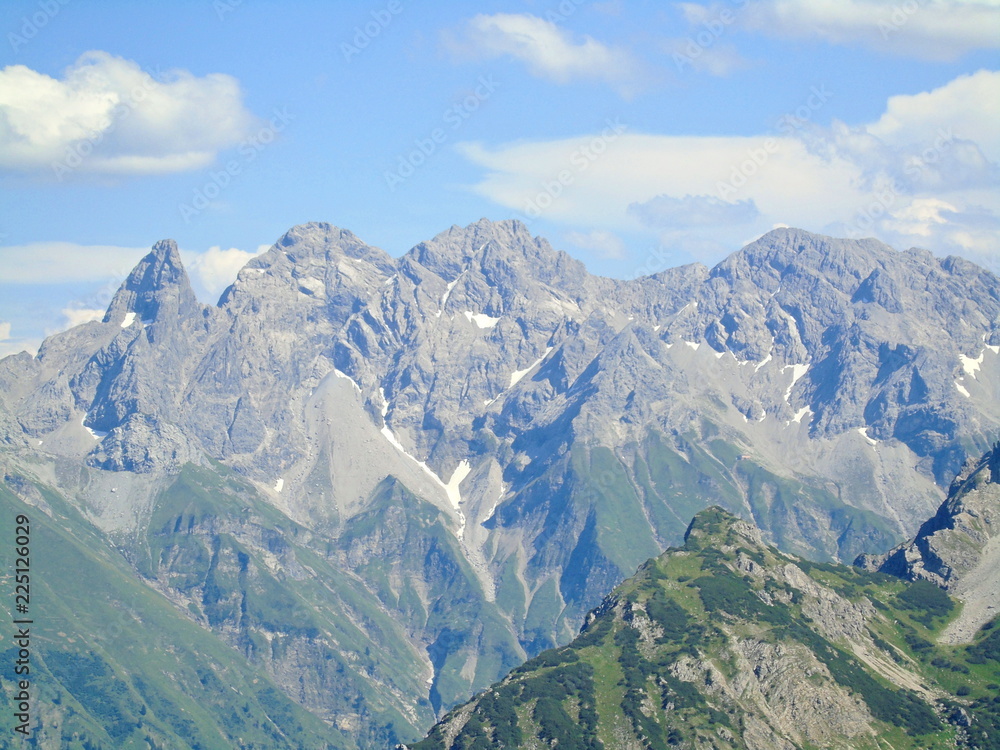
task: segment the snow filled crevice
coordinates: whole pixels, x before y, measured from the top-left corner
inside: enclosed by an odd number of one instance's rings
[[[409,454],[399,441],[390,428],[386,418],[390,409],[390,404],[385,395],[384,389],[380,387],[380,393],[383,403],[381,414],[384,421],[380,432],[395,448],[421,468],[434,483],[441,487],[453,508],[458,512],[459,522],[459,532],[457,536],[461,537],[465,528],[465,517],[460,508],[462,500],[460,489],[461,484],[471,471],[471,464],[466,460],[462,460],[453,472],[447,484],[424,462]]]
[[[132,325],[136,317],[136,312],[128,312],[123,320],[121,324],[121,328],[125,329]]]
[[[955,381],[955,385],[957,390],[963,395],[968,398],[971,398],[971,394],[959,381]]]
[[[873,447],[878,445],[878,441],[872,438],[867,434],[867,427],[857,428],[857,432]]]
[[[793,340],[797,340],[801,341],[801,338],[795,317],[779,306],[778,309],[779,313],[785,318],[791,335],[792,335]]]
[[[445,308],[447,302],[454,288],[465,272],[464,269],[453,281],[447,283],[446,290],[441,298],[438,311],[435,316],[436,317],[440,318]]]
[[[511,374],[508,388],[511,388],[527,374],[540,364],[549,354],[552,350],[551,346],[547,347],[543,355],[525,369],[521,370],[518,370]]]
[[[757,372],[767,364],[774,358],[770,352],[765,358],[765,359],[756,364],[754,370],[755,374]]]
[[[790,403],[790,398],[792,390],[799,379],[800,379],[805,375],[809,368],[809,364],[794,364],[781,367],[781,371],[784,372],[790,368],[792,371],[792,379],[784,394],[784,399],[786,403]]]
[[[89,427],[85,424],[86,414],[81,417],[80,424],[95,440],[100,441],[104,439],[108,434],[108,432],[94,430]]]
[[[284,486],[284,479],[280,477],[277,479],[273,489],[277,493],[281,493]]]

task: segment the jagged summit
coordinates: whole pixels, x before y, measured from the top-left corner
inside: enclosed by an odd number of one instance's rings
[[[469,267],[477,267],[485,274],[499,278],[513,278],[525,271],[530,271],[535,281],[553,285],[580,284],[588,275],[584,265],[564,252],[555,250],[544,238],[534,236],[526,225],[517,220],[492,221],[484,218],[465,227],[453,226],[428,241],[420,243],[403,256],[403,262],[414,261],[424,268],[449,281],[453,280]]]
[[[167,238],[156,243],[151,250],[136,266],[114,296],[102,322],[123,322],[130,313],[141,320],[155,320],[163,312],[174,317],[183,316],[197,310],[199,305],[180,257],[176,242]]]

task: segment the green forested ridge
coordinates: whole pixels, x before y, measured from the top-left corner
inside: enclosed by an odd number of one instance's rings
[[[880,748],[885,741],[895,748],[999,747],[1000,736],[1000,629],[988,624],[970,646],[935,646],[934,639],[959,606],[936,586],[909,583],[843,565],[802,561],[766,546],[725,510],[713,507],[696,515],[683,545],[647,562],[596,609],[578,638],[565,647],[544,652],[477,697],[449,713],[414,750],[511,748],[546,746],[577,748],[744,748],[750,732],[757,747],[768,736],[800,748]],[[781,718],[798,710],[794,693],[808,691],[810,700],[825,701],[825,712],[813,706],[796,721]],[[825,721],[824,713],[841,706],[857,712],[859,722]],[[835,622],[849,612],[859,613],[855,621]],[[781,671],[797,681],[782,684]]]

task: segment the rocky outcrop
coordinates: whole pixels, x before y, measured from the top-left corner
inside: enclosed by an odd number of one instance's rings
[[[965,602],[964,611],[944,636],[951,642],[969,640],[981,625],[999,614],[1000,600],[1000,442],[982,457],[970,460],[952,483],[947,498],[935,515],[921,526],[913,540],[897,547],[884,555],[862,555],[855,563],[860,566],[910,580],[927,580],[953,593]]]

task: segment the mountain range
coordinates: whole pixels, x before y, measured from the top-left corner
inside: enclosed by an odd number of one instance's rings
[[[936,512],[953,477],[1000,434],[1000,279],[966,260],[777,228],[710,269],[696,264],[632,280],[601,279],[516,221],[481,222],[448,230],[396,258],[327,223],[295,227],[247,265],[214,307],[197,301],[173,241],[159,241],[122,284],[103,318],[47,338],[38,352],[0,359],[0,496],[11,514],[29,511],[48,552],[37,552],[40,610],[65,613],[38,625],[39,660],[48,686],[40,698],[40,747],[94,747],[383,747],[419,739],[436,718],[544,650],[570,642],[592,608],[645,561],[682,542],[692,515],[713,504],[752,521],[780,551],[822,562],[888,554]],[[117,691],[88,702],[73,697],[99,688],[77,684],[81,662]],[[212,700],[215,684],[234,686],[233,701]],[[102,621],[116,624],[115,649]]]

